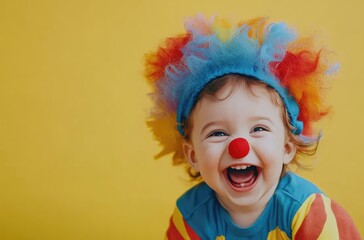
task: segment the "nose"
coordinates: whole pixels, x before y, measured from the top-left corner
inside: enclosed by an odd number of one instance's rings
[[[230,156],[236,159],[242,158],[248,155],[250,148],[248,141],[244,138],[237,138],[233,140],[229,143],[228,149]]]

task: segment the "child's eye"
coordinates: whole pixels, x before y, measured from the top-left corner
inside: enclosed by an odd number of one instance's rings
[[[268,131],[268,129],[264,127],[260,126],[256,126],[258,127],[254,127],[251,131],[251,133],[257,132]]]
[[[210,137],[218,137],[227,136],[228,134],[222,131],[215,131],[211,133],[207,136]]]

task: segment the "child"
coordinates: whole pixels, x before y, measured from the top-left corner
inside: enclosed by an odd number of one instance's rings
[[[191,178],[201,182],[179,198],[166,235],[168,239],[360,239],[359,234],[347,213],[314,185],[289,170],[290,166],[304,167],[302,156],[315,154],[320,135],[312,131],[312,124],[328,113],[328,109],[321,97],[325,76],[330,70],[323,61],[324,50],[314,50],[310,39],[299,39],[294,31],[282,23],[267,24],[267,19],[261,18],[235,24],[216,18],[208,20],[200,16],[186,23],[187,34],[167,39],[164,45],[155,53],[147,55],[146,74],[154,89],[152,96],[156,104],[149,125],[164,148],[157,157],[172,153],[174,164],[185,164]]]

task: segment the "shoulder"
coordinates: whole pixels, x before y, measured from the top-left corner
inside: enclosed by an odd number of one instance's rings
[[[316,194],[322,194],[322,191],[316,186],[307,180],[293,173],[289,172],[284,175],[281,179],[274,193],[268,206],[270,210],[270,214],[269,221],[272,227],[277,226],[280,230],[285,232],[290,239],[292,236],[292,224],[295,220],[297,213],[302,209],[302,205],[312,196]]]
[[[323,194],[323,192],[315,185],[309,181],[301,177],[294,173],[289,172],[285,174],[285,175],[280,181],[276,191],[277,196],[278,195],[282,195],[286,198],[290,198],[293,201],[300,202],[298,203],[303,203],[310,195],[318,193]]]
[[[361,239],[353,222],[347,212],[335,202],[325,195],[317,186],[305,179],[293,173],[288,173],[281,181],[277,189],[278,195],[283,195],[289,204],[292,209],[292,206],[296,206],[294,211],[293,218],[291,221],[292,237],[294,239]]]
[[[283,177],[281,179],[273,196],[274,206],[288,218],[285,220],[291,221],[296,213],[308,199],[316,194],[323,194],[321,190],[317,186],[305,179],[293,173],[289,172]]]
[[[177,201],[176,207],[170,221],[170,225],[166,233],[167,239],[211,239],[216,236],[217,226],[222,220],[219,216],[221,210],[213,190],[204,183],[200,183],[183,194]]]
[[[198,211],[198,212],[203,211],[215,204],[215,195],[214,191],[205,183],[203,182],[199,184],[190,189],[180,197],[177,201],[177,206],[180,211],[186,220],[190,218]]]

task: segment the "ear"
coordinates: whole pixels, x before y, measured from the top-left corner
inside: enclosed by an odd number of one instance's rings
[[[192,143],[188,142],[184,140],[182,144],[183,150],[184,155],[187,161],[190,165],[195,171],[199,172],[199,168],[197,159],[195,157],[195,152]]]
[[[284,156],[283,163],[286,164],[290,163],[293,159],[296,153],[296,146],[288,137],[288,139],[285,144],[284,149]]]

